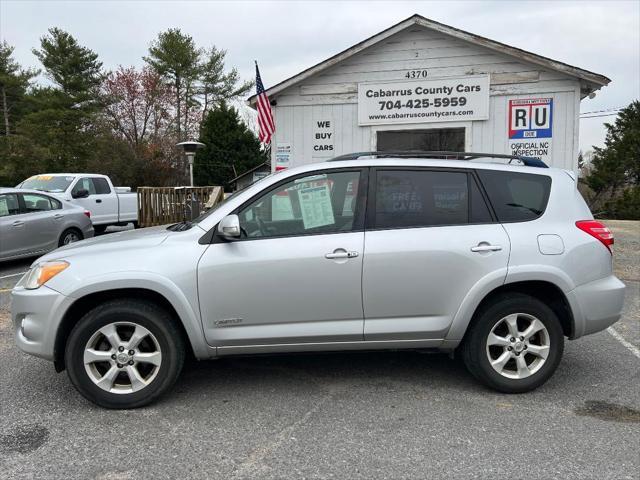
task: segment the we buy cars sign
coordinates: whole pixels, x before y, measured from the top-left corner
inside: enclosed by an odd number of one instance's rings
[[[508,120],[508,127],[509,147],[512,155],[526,156],[540,159],[548,163],[551,159],[553,116],[553,98],[533,98],[531,99],[517,99],[509,101]]]

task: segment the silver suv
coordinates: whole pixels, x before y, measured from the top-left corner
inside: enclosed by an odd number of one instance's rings
[[[605,226],[595,220],[577,190],[573,174],[532,159],[483,154],[434,152],[421,154],[359,154],[279,172],[234,195],[194,222],[113,234],[63,247],[37,260],[13,291],[12,317],[18,346],[25,352],[53,361],[58,371],[65,370],[80,393],[97,404],[111,408],[132,408],[151,402],[171,387],[181,371],[186,354],[205,359],[238,354],[411,348],[458,352],[471,372],[479,381],[501,392],[526,392],[543,384],[560,364],[565,338],[573,339],[605,329],[620,317],[625,287],[612,273],[612,235]]]

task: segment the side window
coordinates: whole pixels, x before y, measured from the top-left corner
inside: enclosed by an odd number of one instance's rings
[[[551,184],[551,178],[545,175],[487,170],[478,170],[478,173],[500,222],[520,222],[533,220],[541,216],[546,208],[549,196]]]
[[[20,212],[17,194],[2,194],[0,197],[0,217],[19,214]]]
[[[35,194],[22,194],[22,195],[26,210],[29,213],[34,212],[47,211],[52,209],[51,201],[50,201],[49,197],[44,196]]]
[[[52,209],[61,209],[62,207],[62,202],[56,199],[50,198]]]
[[[72,195],[76,194],[80,190],[87,190],[90,196],[96,194],[96,190],[92,179],[84,177],[78,180],[78,181],[75,185],[72,190]]]
[[[354,224],[360,179],[360,171],[348,171],[316,174],[297,178],[282,185],[260,197],[241,209],[238,213],[243,234],[250,238],[259,238],[310,234],[314,233],[319,234],[350,231],[356,228]]]
[[[108,183],[106,179],[102,178],[92,178],[91,180],[93,183],[94,189],[96,194],[107,194],[111,193],[111,190]]]
[[[422,227],[444,225],[456,225],[469,223],[468,173],[464,172],[444,172],[421,170],[378,170],[376,174],[376,206],[374,222],[374,228],[391,228]]]

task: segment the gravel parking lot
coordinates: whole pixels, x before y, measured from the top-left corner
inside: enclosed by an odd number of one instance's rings
[[[193,477],[197,478],[540,478],[639,479],[640,470],[640,358],[632,349],[640,345],[639,288],[640,222],[608,222],[616,234],[615,269],[628,286],[624,318],[615,325],[618,339],[607,331],[566,344],[564,359],[554,377],[538,391],[521,395],[500,395],[477,384],[457,360],[414,352],[389,352],[230,358],[187,365],[173,392],[151,407],[130,411],[108,411],[93,406],[76,393],[65,374],[55,374],[50,363],[20,353],[14,345],[8,313],[8,291],[18,278],[31,261],[0,264],[0,478],[93,478],[108,479]]]

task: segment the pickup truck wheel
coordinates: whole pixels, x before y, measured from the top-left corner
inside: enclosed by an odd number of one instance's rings
[[[83,396],[100,406],[118,409],[139,407],[148,404],[170,389],[178,377],[184,363],[185,351],[183,338],[166,311],[149,302],[131,299],[109,301],[96,307],[83,316],[73,329],[66,344],[65,361],[70,380]]]
[[[69,228],[64,231],[61,235],[59,241],[59,247],[82,240],[83,239],[83,235],[80,230],[73,228]]]
[[[105,232],[107,228],[107,225],[95,225],[93,226],[95,234],[101,234]]]
[[[557,368],[562,356],[564,345],[564,334],[558,318],[550,308],[538,299],[519,293],[508,293],[498,298],[478,314],[466,335],[462,348],[462,357],[468,370],[483,383],[496,390],[506,393],[521,393],[533,390],[548,380]]]

